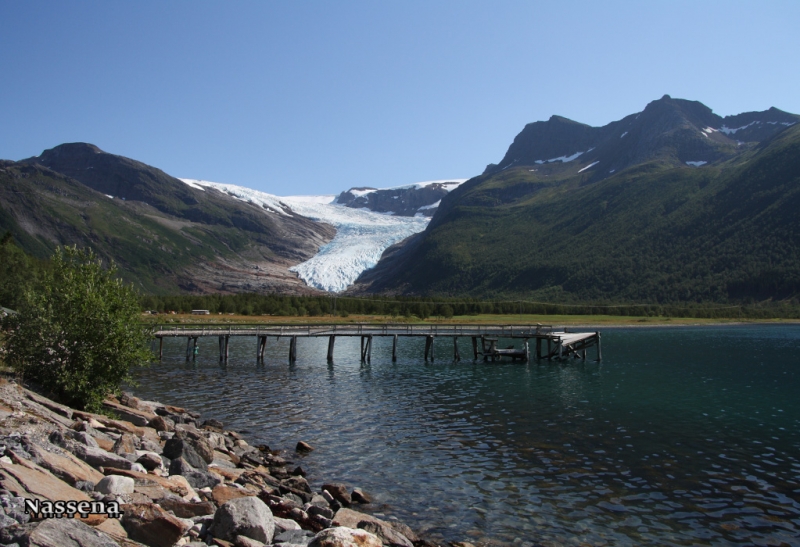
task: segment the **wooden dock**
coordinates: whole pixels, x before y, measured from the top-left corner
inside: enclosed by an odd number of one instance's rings
[[[193,359],[197,354],[197,342],[200,337],[219,337],[219,361],[227,361],[230,337],[254,337],[256,341],[256,359],[263,362],[268,337],[289,338],[289,361],[294,362],[297,357],[298,339],[328,337],[327,360],[332,361],[336,337],[361,337],[360,354],[362,363],[371,361],[372,341],[374,337],[389,337],[393,339],[392,360],[396,362],[398,339],[404,337],[425,338],[424,359],[435,360],[435,339],[448,337],[452,342],[454,360],[461,360],[457,340],[462,337],[471,337],[473,358],[477,360],[481,354],[484,361],[494,361],[504,358],[529,362],[531,355],[529,341],[535,341],[535,358],[539,360],[578,358],[587,359],[587,348],[596,347],[596,360],[600,361],[602,357],[599,332],[568,333],[566,328],[558,329],[552,326],[534,325],[513,326],[509,325],[464,325],[342,324],[330,325],[321,324],[317,325],[241,325],[192,327],[188,326],[158,326],[152,333],[159,342],[159,360],[163,357],[163,338],[187,338],[186,359]],[[496,345],[500,339],[519,341],[521,346],[518,350],[515,346],[500,348]]]

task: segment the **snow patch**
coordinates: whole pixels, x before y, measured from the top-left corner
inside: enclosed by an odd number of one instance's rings
[[[418,211],[431,209],[438,208],[441,202],[441,200],[429,205],[418,207]]]
[[[578,173],[580,173],[600,163],[599,161],[596,161],[579,170]]]
[[[609,174],[612,174],[617,170],[613,169],[609,171]]]
[[[697,167],[699,167],[706,164],[708,162],[704,161],[686,161],[685,163],[690,166]]]
[[[113,199],[113,196],[111,195],[105,194],[108,198]]]
[[[628,133],[627,131],[623,133],[620,137],[621,138],[625,137]]]
[[[727,135],[735,134],[737,132],[753,125],[761,122],[755,121],[746,125],[736,128],[729,128],[724,125],[718,130]]]
[[[538,164],[550,163],[558,161],[565,163],[570,162],[576,159],[580,156],[586,152],[580,151],[570,156],[562,156],[546,160],[536,160],[535,163]],[[593,148],[589,150],[590,152]]]

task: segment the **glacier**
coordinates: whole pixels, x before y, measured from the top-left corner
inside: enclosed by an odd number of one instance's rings
[[[307,285],[329,292],[341,292],[354,283],[362,272],[375,266],[386,248],[412,235],[424,231],[431,217],[406,217],[374,212],[367,209],[357,209],[335,204],[336,195],[310,196],[278,196],[236,185],[192,179],[179,179],[197,189],[214,188],[241,200],[259,205],[268,212],[285,215],[298,214],[316,221],[333,225],[337,231],[335,237],[327,244],[321,247],[316,255],[309,260],[291,268]],[[416,183],[423,186],[429,183]]]

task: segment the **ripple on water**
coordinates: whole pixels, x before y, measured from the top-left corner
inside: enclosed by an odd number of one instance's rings
[[[391,363],[391,342],[375,339],[371,366],[358,363],[358,339],[337,341],[334,365],[324,363],[325,340],[300,340],[298,360],[292,367],[277,356],[258,366],[254,361],[254,344],[245,339],[232,340],[229,365],[221,367],[215,358],[215,340],[201,340],[199,361],[186,365],[181,340],[166,341],[164,362],[138,373],[140,395],[192,408],[224,421],[227,427],[248,431],[254,442],[289,449],[302,439],[318,448],[306,456],[292,456],[311,472],[309,480],[318,487],[323,478],[358,485],[373,494],[380,512],[444,540],[477,540],[573,545],[580,542],[593,545],[799,544],[800,432],[796,354],[800,346],[800,327],[730,327],[709,329],[622,329],[603,332],[605,362],[520,364],[421,361],[422,343],[400,343],[400,361]],[[267,356],[287,355],[286,341],[269,340]],[[461,355],[470,355],[466,339]]]

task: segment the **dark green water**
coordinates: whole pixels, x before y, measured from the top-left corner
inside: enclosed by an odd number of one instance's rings
[[[266,365],[255,364],[255,339],[232,339],[228,366],[218,365],[216,339],[203,340],[196,364],[184,363],[185,339],[165,342],[165,361],[139,373],[138,395],[195,409],[247,433],[252,442],[290,450],[301,439],[317,447],[309,456],[293,458],[311,471],[310,482],[317,488],[324,478],[362,487],[376,499],[375,512],[442,539],[556,545],[800,545],[800,326],[737,326],[731,327],[603,329],[603,364],[581,361],[504,364],[442,359],[453,352],[448,340],[438,341],[436,362],[423,362],[423,341],[401,340],[399,362],[391,363],[391,340],[375,339],[371,365],[359,363],[358,338],[337,340],[334,365],[325,363],[326,340],[300,340],[296,365],[287,364],[288,342],[270,340]],[[461,355],[470,355],[469,339],[462,340]]]

